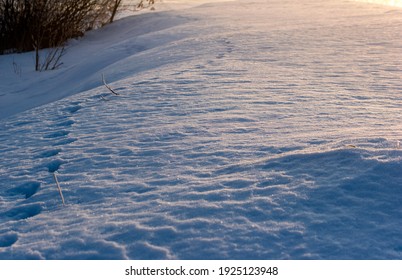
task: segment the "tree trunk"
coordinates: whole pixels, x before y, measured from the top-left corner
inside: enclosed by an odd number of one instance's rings
[[[112,12],[110,19],[110,23],[112,23],[114,20],[114,18],[120,5],[122,0],[115,0]]]

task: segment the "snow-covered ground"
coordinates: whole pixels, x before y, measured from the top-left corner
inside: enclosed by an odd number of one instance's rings
[[[402,7],[402,0],[355,0],[358,1],[362,2],[378,4],[391,6]]]
[[[170,8],[126,18],[70,43],[61,70],[40,73],[33,73],[32,54],[0,56],[0,259],[402,259],[402,253],[402,108],[401,10],[395,7],[339,0],[266,0],[214,2],[175,9],[175,1],[162,3]],[[120,95],[115,97],[102,85],[101,74]],[[63,207],[53,176],[56,172],[66,203]]]

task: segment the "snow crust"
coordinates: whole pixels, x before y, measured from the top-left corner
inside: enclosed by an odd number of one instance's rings
[[[32,54],[0,56],[0,157],[0,259],[400,259],[402,255],[402,153],[401,40],[401,9],[339,0],[255,0],[208,3],[191,7],[148,13],[123,19],[70,44],[62,69],[53,72],[35,73],[30,71]],[[63,207],[52,175],[56,172],[67,205]],[[112,88],[121,95],[115,97],[101,84],[102,72]],[[21,74],[13,72],[13,61],[22,68]]]

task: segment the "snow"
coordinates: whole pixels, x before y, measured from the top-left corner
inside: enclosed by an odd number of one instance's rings
[[[125,18],[70,43],[61,68],[56,71],[37,73],[33,71],[32,53],[0,56],[0,259],[400,259],[402,255],[402,194],[401,105],[401,10],[396,7],[338,0],[306,0],[300,1],[266,0],[193,3],[187,7],[166,0],[155,11]],[[66,202],[63,207],[53,176],[55,171]],[[113,96],[102,84],[101,74],[120,96]]]
[[[402,0],[357,0],[355,1],[360,1],[362,2],[378,4],[383,5],[394,6],[398,7],[402,7]]]

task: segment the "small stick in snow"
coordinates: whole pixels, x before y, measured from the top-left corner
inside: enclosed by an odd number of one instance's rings
[[[106,83],[105,78],[103,72],[102,75],[102,80],[104,85],[111,93],[115,95],[120,95],[117,93]]]
[[[58,190],[64,207],[65,205],[65,203],[64,196],[63,196],[61,188],[56,175],[56,172],[54,172],[53,174]]]

